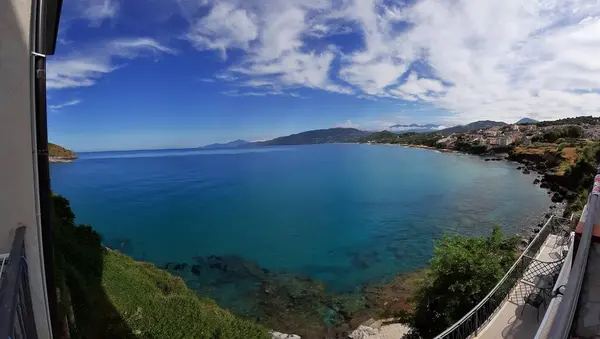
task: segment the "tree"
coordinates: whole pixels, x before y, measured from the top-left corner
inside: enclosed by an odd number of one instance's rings
[[[568,138],[579,138],[583,137],[584,133],[583,128],[579,126],[568,126],[566,129],[565,133]]]
[[[496,226],[488,238],[472,238],[460,236],[448,236],[437,242],[427,275],[411,299],[414,306],[413,311],[407,316],[407,320],[412,329],[411,337],[432,338],[461,318],[487,295],[503,276],[516,259],[517,238],[503,238],[500,228]]]

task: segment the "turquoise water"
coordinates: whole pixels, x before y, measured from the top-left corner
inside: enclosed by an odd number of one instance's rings
[[[495,223],[508,233],[514,234],[537,219],[550,202],[545,191],[532,185],[535,176],[521,174],[514,163],[484,161],[479,157],[392,146],[374,146],[349,144],[281,147],[235,150],[183,150],[81,153],[79,159],[72,163],[51,165],[52,190],[69,198],[79,223],[91,224],[101,233],[106,244],[121,249],[135,258],[163,265],[169,262],[193,263],[198,257],[217,256],[233,256],[254,261],[263,269],[290,272],[324,280],[329,288],[336,291],[356,290],[364,283],[379,281],[400,272],[410,271],[425,265],[432,253],[433,241],[448,232],[475,236],[488,234]],[[246,289],[234,281],[212,282],[209,294],[225,303]],[[184,274],[189,281],[194,276]]]

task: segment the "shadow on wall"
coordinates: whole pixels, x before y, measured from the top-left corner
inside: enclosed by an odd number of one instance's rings
[[[81,225],[77,226],[74,222],[75,217],[70,207],[68,200],[60,196],[53,196],[53,226],[55,250],[56,282],[59,293],[59,315],[63,331],[63,337],[78,338],[135,338],[133,333],[107,296],[102,285],[104,261],[107,250],[102,246],[100,235],[89,226]]]
[[[30,225],[35,221],[35,212],[31,206],[31,202],[33,198],[31,187],[32,173],[31,169],[30,126],[29,122],[30,102],[30,83],[29,79],[30,69],[28,48],[26,26],[29,18],[28,14],[29,8],[27,1],[15,0],[0,0],[0,7],[0,158],[4,160],[3,164],[0,168],[0,186],[2,190],[0,197],[0,215],[2,215],[2,225],[0,225],[0,253],[6,253],[10,251],[15,228],[19,222]],[[26,231],[26,238],[30,239],[35,233]],[[21,20],[17,17],[18,13],[22,13]]]

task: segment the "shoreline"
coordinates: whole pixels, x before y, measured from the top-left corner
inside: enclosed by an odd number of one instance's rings
[[[49,163],[70,163],[76,160],[76,158],[71,158],[59,157],[49,156],[48,159],[49,159]]]

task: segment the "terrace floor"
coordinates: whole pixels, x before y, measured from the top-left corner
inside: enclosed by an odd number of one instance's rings
[[[546,311],[546,307],[543,303],[539,309],[539,317],[538,314],[538,309],[524,303],[524,298],[536,289],[532,284],[523,280],[536,276],[535,265],[531,265],[511,292],[498,312],[493,316],[489,322],[478,334],[475,338],[493,339],[507,339],[511,338],[518,339],[529,339],[534,338]],[[563,256],[563,251],[569,249],[563,243],[563,237],[551,234],[548,237],[541,248],[535,259],[544,262],[555,262]],[[546,296],[546,303],[550,303],[550,298]]]

